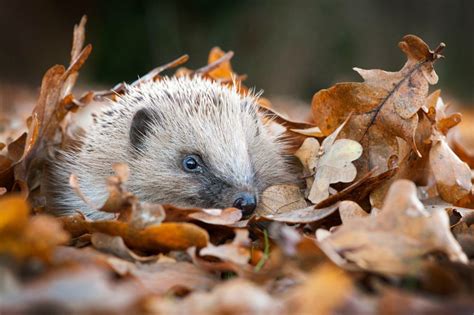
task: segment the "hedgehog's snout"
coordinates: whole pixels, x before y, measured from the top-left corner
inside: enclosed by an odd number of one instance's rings
[[[236,195],[236,198],[233,204],[234,207],[239,209],[242,210],[242,214],[243,218],[247,218],[252,215],[257,205],[257,199],[255,194],[248,192],[243,192]]]

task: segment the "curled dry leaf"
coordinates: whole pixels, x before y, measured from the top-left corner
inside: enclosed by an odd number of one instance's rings
[[[123,240],[120,236],[112,236],[102,233],[93,233],[91,236],[91,242],[94,247],[95,248],[104,252],[112,254],[118,257],[132,262],[137,261],[141,262],[156,261],[158,257],[156,256],[140,256],[138,255],[128,248]]]
[[[7,154],[8,158],[15,162],[19,161],[22,157],[24,152],[26,141],[27,134],[23,133],[19,138],[9,143],[7,147],[8,152]]]
[[[441,210],[432,211],[428,213],[416,196],[416,187],[412,182],[405,180],[398,180],[391,186],[381,211],[377,216],[371,216],[364,218],[350,220],[340,227],[337,231],[325,238],[320,243],[321,249],[328,253],[328,257],[339,257],[354,263],[362,269],[390,274],[416,274],[420,261],[425,254],[435,251],[443,251],[454,261],[467,262],[467,258],[454,238],[450,231],[448,217],[445,211]],[[342,262],[336,259],[336,263]]]
[[[115,173],[115,176],[111,176],[107,178],[107,185],[108,197],[104,204],[100,207],[99,211],[114,213],[120,213],[122,218],[131,216],[133,213],[132,207],[138,203],[138,199],[130,193],[126,191],[123,187],[129,176],[129,169],[127,165],[123,163],[115,163],[112,167]]]
[[[338,192],[330,196],[316,205],[316,208],[321,208],[326,207],[335,203],[336,202],[344,200],[350,200],[358,202],[362,201],[375,189],[388,180],[390,180],[397,172],[399,168],[394,168],[380,174],[373,176],[376,170],[373,170],[367,173],[363,176],[355,181],[350,185]]]
[[[244,265],[248,264],[250,257],[250,240],[248,236],[248,230],[236,229],[234,239],[231,243],[222,245],[215,246],[209,243],[207,247],[203,248],[199,251],[200,256],[211,256],[216,257],[224,261],[229,261],[240,265]]]
[[[39,98],[28,120],[28,130],[27,134],[10,143],[8,155],[15,160],[9,159],[10,163],[8,165],[2,162],[0,166],[0,185],[9,190],[20,188],[26,198],[30,191],[36,189],[40,183],[45,161],[51,153],[50,148],[58,144],[58,139],[60,135],[60,125],[68,113],[74,107],[66,106],[73,99],[69,94],[76,81],[79,70],[89,55],[92,49],[91,44],[84,47],[85,17],[83,17],[80,24],[75,28],[71,56],[71,62],[67,70],[64,66],[56,65],[49,69],[44,76],[42,81]]]
[[[450,223],[455,225],[460,222],[463,222],[470,226],[474,224],[474,209],[467,208],[456,206],[452,204],[445,201],[439,197],[432,198],[426,199],[422,201],[424,205],[427,210],[432,211],[435,209],[441,209],[446,211],[450,216]]]
[[[397,137],[406,141],[414,151],[419,152],[414,140],[418,119],[417,111],[425,104],[429,84],[435,84],[438,78],[433,69],[433,63],[442,56],[438,53],[444,48],[444,44],[440,45],[434,52],[430,50],[425,42],[413,35],[406,35],[398,45],[407,56],[407,62],[399,72],[389,72],[381,70],[370,70],[354,69],[365,79],[364,83],[340,83],[328,89],[319,91],[314,95],[312,103],[313,117],[316,125],[327,135],[334,131],[348,116],[352,112],[354,113],[341,133],[341,137],[358,141],[364,147],[364,154],[356,163],[360,176],[377,166],[379,172],[384,172],[390,168],[388,162],[392,156],[399,156]]]
[[[71,174],[69,178],[69,186],[72,188],[76,195],[78,195],[81,199],[83,201],[89,206],[97,209],[98,207],[91,202],[82,192],[80,187],[79,180],[75,174]]]
[[[465,107],[462,117],[462,121],[458,127],[453,131],[452,142],[452,146],[454,151],[464,162],[468,163],[471,168],[474,168],[474,134],[472,131],[472,127],[474,124],[474,112],[472,109],[468,111]]]
[[[197,220],[206,223],[216,225],[232,225],[238,222],[242,217],[242,211],[236,208],[228,208],[224,209],[200,209],[200,211],[191,213],[189,214],[189,218]]]
[[[319,129],[319,128],[309,123],[301,121],[296,121],[291,119],[269,107],[261,104],[259,111],[263,114],[268,115],[273,120],[284,127],[295,133],[301,134],[306,132],[302,130],[311,130],[315,131],[314,127]],[[301,130],[303,132],[297,132]]]
[[[268,214],[263,217],[275,221],[291,223],[305,223],[314,222],[325,218],[336,212],[337,208],[338,210],[339,202],[331,205],[324,208],[316,208],[316,206],[310,206],[305,208],[293,210],[288,212],[284,212],[276,215]]]
[[[312,128],[302,129],[290,129],[290,131],[301,134],[306,136],[313,137],[323,137],[324,135],[320,129],[319,127],[310,127]]]
[[[80,233],[103,233],[112,236],[118,236],[122,237],[126,245],[133,249],[139,250],[145,252],[158,253],[156,252],[175,250],[184,250],[190,247],[195,246],[201,248],[207,245],[209,238],[208,233],[203,229],[191,223],[182,223],[166,222],[159,225],[152,225],[142,228],[137,228],[126,222],[120,221],[88,221],[81,216],[73,216],[69,217],[63,217],[62,220],[66,229],[76,236]]]
[[[175,250],[183,250],[193,246],[200,248],[207,245],[209,237],[205,230],[193,224],[187,223],[163,223],[159,226],[154,225],[138,230],[120,222],[116,221],[110,221],[106,222],[89,222],[90,231],[104,232],[110,235],[115,235],[122,236],[126,244],[135,249],[152,252]]]
[[[397,138],[399,152],[399,156],[393,156],[388,160],[389,169],[395,171],[392,177],[380,186],[375,188],[370,194],[370,202],[373,207],[382,208],[384,199],[387,192],[392,183],[399,179],[407,179],[417,183],[425,183],[429,175],[429,152],[431,148],[431,139],[433,124],[423,111],[418,111],[418,124],[417,126],[414,140],[418,149],[418,153],[412,150],[406,142],[399,138]]]
[[[453,210],[457,212],[461,217],[461,221],[465,223],[471,227],[471,226],[474,227],[474,209],[463,208],[459,207],[453,207]]]
[[[426,101],[427,105],[427,114],[429,118],[434,124],[434,128],[443,134],[446,135],[449,130],[457,125],[461,122],[462,115],[459,113],[453,113],[448,116],[447,111],[448,106],[444,102],[440,95],[441,95],[441,90],[436,90],[428,96]]]
[[[438,133],[433,136],[433,144],[429,156],[429,160],[431,169],[436,182],[437,189],[441,197],[448,202],[454,203],[471,193],[472,188],[471,175],[471,171],[468,165],[459,158],[446,143],[446,138]]]
[[[346,120],[332,133],[323,141],[321,147],[316,139],[312,138],[306,139],[301,148],[295,154],[300,160],[309,174],[315,173],[314,178],[309,191],[308,197],[315,205],[328,197],[330,184],[341,182],[348,183],[354,180],[357,175],[357,170],[352,161],[357,160],[362,154],[362,147],[357,141],[346,139],[342,139],[336,140],[339,133],[344,127],[347,121]]]
[[[56,142],[55,136],[60,129],[59,126],[61,122],[66,116],[69,110],[63,107],[63,100],[75,84],[79,70],[87,59],[92,50],[92,46],[89,44],[82,49],[83,43],[83,36],[85,24],[85,19],[83,19],[74,34],[72,57],[71,63],[67,69],[62,66],[57,65],[48,70],[43,79],[41,87],[39,100],[32,113],[32,122],[29,129],[24,153],[21,162],[15,170],[16,180],[21,180],[34,187],[35,181],[40,181],[40,178],[28,178],[30,167],[38,167],[44,163],[45,155],[50,153],[46,147]]]
[[[230,226],[238,222],[242,217],[242,211],[236,208],[216,209],[188,208],[181,208],[168,204],[163,205],[165,213],[165,222],[179,222],[197,220],[208,224],[215,225],[223,225]]]
[[[431,134],[432,145],[429,154],[429,162],[432,173],[435,179],[438,192],[441,197],[448,202],[455,203],[462,199],[470,194],[472,189],[471,172],[469,165],[461,160],[453,151],[448,144],[445,136],[449,129],[457,125],[461,120],[461,116],[458,112],[448,116],[446,113],[446,106],[438,93],[434,92],[428,99],[429,110],[428,115],[434,122],[432,136]]]

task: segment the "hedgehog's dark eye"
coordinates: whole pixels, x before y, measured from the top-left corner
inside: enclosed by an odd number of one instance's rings
[[[190,172],[202,172],[202,163],[201,158],[197,155],[187,155],[189,156],[185,156],[182,162],[183,167],[185,171]]]

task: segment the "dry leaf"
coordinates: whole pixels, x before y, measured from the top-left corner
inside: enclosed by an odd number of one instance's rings
[[[229,60],[233,56],[233,52],[229,52],[232,54],[228,57],[227,57],[225,52],[218,47],[213,47],[209,54],[208,60],[208,64],[213,64],[220,59],[224,57],[229,59],[223,62],[220,62],[216,68],[211,70],[206,74],[215,80],[223,80],[227,81],[232,80],[232,78],[236,76],[233,71]]]
[[[82,217],[76,216],[61,218],[64,223],[65,229],[77,236],[78,233],[102,233],[114,236],[118,236],[122,237],[126,245],[131,248],[146,252],[156,253],[161,251],[178,250],[184,250],[193,246],[200,248],[207,246],[209,238],[208,233],[203,229],[193,224],[187,223],[182,223],[166,222],[159,225],[151,225],[144,228],[136,228],[126,222],[120,221],[87,221]]]
[[[416,196],[416,187],[412,182],[405,180],[400,180],[391,185],[382,210],[378,215],[364,218],[349,220],[335,232],[320,242],[321,249],[328,253],[329,257],[340,256],[366,270],[375,271],[390,274],[416,274],[420,261],[425,254],[438,250],[444,252],[454,261],[467,262],[467,258],[450,232],[448,215],[442,210],[427,212]]]
[[[351,163],[362,155],[362,146],[354,140],[342,139],[336,140],[339,133],[346,124],[347,120],[325,139],[320,147],[318,141],[313,138],[306,139],[301,148],[294,155],[298,157],[309,174],[315,174],[308,196],[309,200],[316,204],[329,197],[329,188],[330,184],[341,182],[346,183],[351,182],[357,175],[356,167]]]
[[[365,211],[356,203],[352,201],[342,201],[339,205],[339,213],[343,224],[345,224],[356,218],[363,218],[369,216],[369,214]]]
[[[336,202],[344,200],[350,200],[358,202],[363,202],[366,197],[383,183],[387,181],[392,179],[394,175],[398,172],[398,168],[394,168],[389,170],[378,175],[374,176],[375,170],[367,173],[362,177],[355,181],[350,185],[338,192],[330,196],[316,205],[316,208],[322,208],[335,203]]]
[[[311,272],[304,283],[292,292],[289,298],[288,313],[301,314],[332,314],[337,313],[337,309],[342,306],[354,290],[351,278],[342,270],[333,265],[326,263]]]
[[[130,276],[134,278],[140,282],[145,290],[151,293],[161,295],[176,291],[185,290],[189,291],[200,290],[209,290],[217,284],[217,277],[200,269],[188,262],[171,262],[167,261],[163,262],[147,263],[134,263],[123,261],[116,259],[109,259],[108,263],[122,274]]]
[[[264,191],[261,196],[258,208],[256,211],[257,214],[262,216],[273,215],[291,211],[297,209],[305,208],[308,204],[305,200],[303,196],[299,187],[295,185],[283,184],[285,185],[279,185],[271,186]]]
[[[156,261],[159,256],[142,256],[138,255],[128,248],[123,240],[120,236],[112,236],[102,233],[93,233],[91,236],[91,243],[95,248],[104,252],[112,254],[117,257],[133,262],[137,261],[142,262]]]
[[[315,204],[316,204],[329,197],[329,185],[337,182],[348,183],[354,180],[357,175],[357,171],[355,167],[351,162],[359,158],[362,153],[362,146],[358,143],[354,141],[346,139],[340,139],[335,142],[333,146],[330,146],[330,149],[326,149],[323,141],[323,146],[324,154],[319,158],[313,185],[309,193],[308,198],[310,200]]]
[[[26,201],[22,198],[18,196],[7,196],[0,198],[0,235],[4,235],[11,234],[21,233],[27,224],[28,220],[29,211],[29,207]]]
[[[8,144],[7,148],[8,152],[8,158],[15,162],[19,161],[22,158],[24,151],[26,143],[26,139],[27,135],[28,134],[24,133],[21,136],[14,141]]]
[[[45,162],[51,156],[50,148],[58,144],[57,135],[61,133],[60,124],[72,108],[67,106],[67,103],[73,99],[68,95],[74,85],[78,75],[79,70],[88,57],[92,49],[92,45],[88,45],[83,48],[84,41],[85,24],[86,20],[84,16],[79,26],[76,26],[73,41],[73,46],[71,54],[71,63],[66,70],[64,66],[56,65],[49,69],[44,76],[42,81],[39,99],[29,119],[29,129],[24,144],[23,149],[19,148],[15,149],[14,157],[17,158],[22,151],[22,156],[8,167],[14,168],[14,177],[16,182],[21,189],[24,195],[28,196],[30,190],[36,189],[40,184]],[[1,175],[0,183],[8,189],[12,189],[10,178],[11,171],[3,170]],[[21,138],[16,141],[24,142]]]
[[[169,204],[165,204],[163,208],[165,212],[165,222],[183,222],[197,220],[208,224],[215,225],[222,225],[231,226],[236,223],[243,222],[239,220],[242,218],[242,211],[236,208],[216,209],[188,208],[183,208],[177,207]]]
[[[181,300],[157,300],[149,304],[149,309],[152,313],[167,314],[200,314],[204,315],[211,314],[227,314],[231,315],[244,314],[270,314],[274,315],[285,314],[282,302],[276,299],[271,296],[261,288],[248,280],[238,279],[227,281],[210,292],[199,292],[192,294]]]
[[[454,203],[466,196],[470,193],[472,188],[471,175],[471,171],[469,167],[465,162],[461,161],[457,155],[453,152],[446,142],[445,137],[441,135],[433,136],[433,144],[429,155],[429,159],[432,172],[435,179],[437,188],[440,195],[443,199],[449,202]]]
[[[453,150],[464,162],[468,163],[471,168],[474,168],[474,138],[472,130],[472,126],[474,125],[474,114],[472,110],[468,110],[465,108],[463,112],[462,121],[457,128],[454,129],[452,137],[452,146]]]
[[[290,131],[301,134],[306,136],[313,137],[323,137],[324,135],[320,129],[318,128],[320,127],[310,127],[312,128],[300,129],[290,129]]]
[[[431,136],[433,127],[432,123],[423,111],[418,111],[418,124],[417,126],[414,140],[418,149],[418,153],[412,150],[407,143],[399,138],[397,138],[399,152],[399,156],[392,156],[387,163],[390,170],[396,170],[392,177],[380,186],[375,188],[370,194],[370,202],[373,207],[379,208],[383,207],[383,201],[388,190],[394,181],[401,179],[407,179],[417,183],[424,184],[429,176],[429,152],[431,148]]]
[[[402,291],[391,288],[386,288],[383,293],[378,302],[378,309],[387,314],[455,314],[471,314],[474,308],[474,304],[470,298],[449,298],[445,297],[439,300],[434,299],[430,296],[418,294],[409,294]]]
[[[334,204],[324,208],[318,208],[317,210],[315,206],[310,206],[305,208],[293,210],[289,212],[284,212],[276,215],[270,214],[265,215],[264,217],[271,220],[275,221],[291,223],[305,223],[314,222],[326,218],[332,214],[338,209],[339,203]]]
[[[35,257],[45,261],[49,260],[55,247],[68,241],[69,237],[62,228],[58,220],[52,217],[44,215],[29,217],[29,207],[24,198],[18,195],[11,195],[0,198],[0,253],[21,260]]]
[[[212,245],[211,243],[206,247],[201,249],[199,253],[202,256],[211,256],[216,257],[224,261],[230,261],[237,264],[242,265],[247,265],[250,258],[250,240],[248,236],[248,230],[241,230],[239,229],[234,231],[236,234],[234,239],[231,243],[217,246]]]
[[[317,139],[310,137],[305,139],[301,145],[294,154],[300,161],[303,166],[303,174],[305,178],[306,184],[307,189],[305,195],[308,196],[310,190],[313,185],[314,181],[315,171],[320,153],[320,145]]]
[[[474,209],[467,208],[456,206],[452,204],[445,201],[439,197],[436,197],[423,200],[423,204],[427,210],[432,211],[435,209],[441,209],[446,211],[449,215],[451,224],[454,225],[460,222],[466,223],[470,225],[474,224]]]
[[[297,121],[290,119],[284,115],[270,108],[263,105],[261,105],[259,109],[260,112],[271,117],[274,121],[293,132],[300,134],[302,134],[298,132],[292,130],[294,129],[297,130],[316,130],[313,128],[319,128],[309,123],[300,121]]]
[[[242,211],[236,208],[229,208],[225,209],[200,209],[200,211],[191,213],[189,214],[189,218],[197,220],[205,223],[217,225],[231,225],[237,223],[242,217]]]
[[[5,314],[36,313],[40,311],[44,313],[53,313],[57,312],[64,313],[118,313],[133,309],[136,303],[145,296],[145,292],[135,283],[131,281],[125,281],[117,282],[113,281],[112,275],[97,266],[83,266],[59,271],[41,277],[20,288],[21,290],[0,296],[0,313]]]
[[[416,153],[417,149],[414,139],[418,120],[417,112],[425,103],[429,84],[437,83],[437,76],[433,69],[433,62],[440,58],[439,52],[444,48],[444,44],[439,46],[435,52],[431,51],[421,39],[413,35],[406,35],[398,45],[407,56],[408,60],[402,69],[398,72],[388,72],[381,70],[369,70],[355,69],[364,79],[365,83],[341,83],[315,94],[312,102],[313,118],[317,126],[326,134],[330,134],[353,112],[352,116],[342,132],[341,137],[355,140],[362,144],[364,151],[362,158],[356,163],[360,176],[377,166],[380,173],[389,169],[388,161],[393,156],[399,156],[398,145],[396,137],[400,137],[408,143]]]
[[[434,127],[440,132],[445,135],[446,135],[449,130],[459,124],[461,120],[462,115],[459,113],[447,114],[447,106],[444,102],[440,95],[440,90],[437,90],[429,95],[426,102],[428,106],[427,111],[428,116],[434,123]]]

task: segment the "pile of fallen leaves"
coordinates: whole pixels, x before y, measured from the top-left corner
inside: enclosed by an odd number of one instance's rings
[[[115,176],[108,178],[109,199],[96,210],[116,214],[113,220],[91,221],[80,214],[58,218],[48,215],[42,185],[46,160],[54,158],[54,150],[74,144],[80,131],[73,119],[92,104],[126,93],[127,86],[122,83],[108,91],[90,91],[79,97],[71,93],[79,72],[92,50],[91,44],[84,47],[85,21],[75,27],[70,66],[55,65],[44,76],[38,101],[27,121],[27,132],[0,144],[0,293],[0,313],[54,313],[249,314],[299,314],[460,313],[471,314],[474,309],[474,198],[472,183],[474,162],[474,138],[469,136],[471,126],[450,130],[461,122],[461,114],[449,112],[438,91],[428,94],[429,86],[438,82],[433,63],[442,57],[443,43],[433,51],[418,37],[407,34],[398,45],[408,58],[402,69],[396,72],[356,69],[365,82],[339,83],[314,95],[312,102],[312,118],[307,122],[293,121],[275,112],[268,100],[260,98],[261,111],[273,118],[270,122],[284,128],[284,135],[293,144],[294,154],[301,162],[306,189],[290,185],[272,186],[263,193],[256,215],[244,221],[238,209],[182,209],[175,206],[144,203],[125,189],[129,170],[125,164],[115,164]],[[230,63],[233,53],[214,48],[210,53],[208,66],[195,70],[179,67],[173,75],[204,76],[226,85],[235,85],[245,94],[244,77],[233,72]],[[131,85],[160,80],[163,72],[182,65],[189,57],[185,56],[149,72]],[[2,117],[2,134],[18,134],[6,117]],[[72,175],[70,185],[81,195],[76,178]]]

